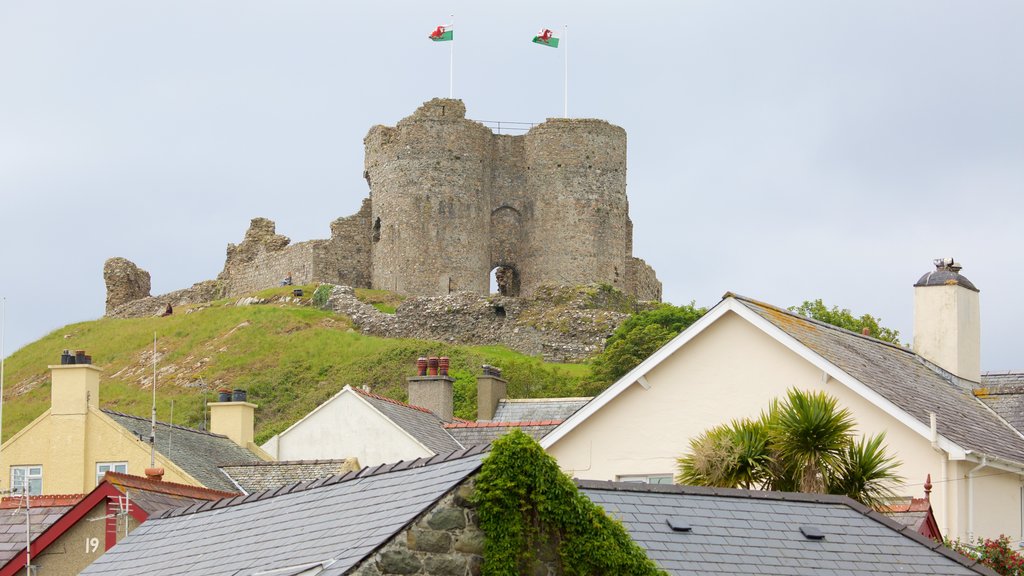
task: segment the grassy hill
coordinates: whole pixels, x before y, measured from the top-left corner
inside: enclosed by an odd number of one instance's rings
[[[48,365],[58,364],[62,349],[86,350],[102,370],[100,407],[148,417],[150,413],[154,333],[157,338],[157,417],[164,421],[172,422],[195,427],[204,421],[204,399],[215,401],[218,387],[248,389],[250,401],[258,404],[256,429],[258,443],[281,431],[347,385],[369,385],[374,392],[402,400],[406,399],[405,377],[415,374],[416,357],[434,355],[451,357],[450,373],[455,379],[456,416],[475,418],[475,377],[484,363],[501,367],[509,384],[509,397],[594,395],[598,390],[588,382],[590,371],[587,365],[552,364],[497,346],[461,346],[420,340],[376,338],[359,334],[347,318],[309,305],[314,286],[307,286],[304,299],[291,298],[292,287],[267,290],[253,296],[261,303],[238,307],[239,298],[177,309],[173,315],[164,318],[104,319],[68,325],[17,351],[7,359],[2,434],[4,441],[50,407],[50,381]]]

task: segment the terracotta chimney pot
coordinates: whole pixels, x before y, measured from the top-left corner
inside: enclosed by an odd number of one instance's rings
[[[164,469],[161,467],[156,467],[154,468],[146,468],[144,471],[146,477],[152,480],[161,481],[164,474]]]

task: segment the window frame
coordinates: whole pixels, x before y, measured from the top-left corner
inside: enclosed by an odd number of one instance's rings
[[[20,486],[15,484],[15,472],[21,472],[23,478],[28,479],[28,496],[36,496],[42,494],[43,473],[43,465],[12,465],[9,470],[10,492],[13,495],[24,495],[24,479],[22,481]],[[33,483],[38,479],[38,490],[33,490]],[[38,470],[38,473],[33,474],[33,470]]]
[[[674,476],[669,473],[658,473],[656,474],[630,474],[616,475],[616,481],[626,483],[649,484],[665,484],[669,485],[673,484]]]
[[[128,469],[128,465],[127,461],[106,461],[104,462],[96,462],[96,485],[98,486],[102,481],[106,471],[110,471],[127,474]],[[108,469],[101,472],[99,468],[106,465]],[[115,469],[115,467],[122,467],[122,470]]]

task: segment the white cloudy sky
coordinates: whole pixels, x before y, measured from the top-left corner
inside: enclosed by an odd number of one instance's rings
[[[884,0],[551,2],[267,0],[7,0],[0,3],[0,289],[7,302],[7,353],[66,323],[99,317],[105,304],[101,265],[110,256],[125,256],[152,273],[154,294],[181,288],[219,273],[227,242],[238,242],[253,216],[271,217],[293,241],[329,236],[328,221],[355,211],[368,190],[362,178],[362,138],[373,123],[392,124],[432,97],[448,95],[448,49],[425,39],[431,28],[456,14],[455,90],[474,119],[536,122],[562,113],[562,52],[529,43],[537,28],[569,26],[570,116],[605,118],[625,128],[629,136],[629,189],[636,253],[656,267],[670,302],[713,305],[727,289],[784,306],[815,298],[876,315],[911,339],[913,282],[940,256],[955,256],[982,292],[984,368],[993,370],[1024,368],[1017,337],[1022,311],[1015,294],[1024,283],[1021,218],[1024,201],[1024,3],[1017,1]]]

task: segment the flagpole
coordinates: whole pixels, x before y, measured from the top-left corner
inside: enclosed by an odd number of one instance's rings
[[[454,98],[453,80],[454,72],[454,34],[450,43],[450,84],[449,97],[450,99]],[[452,29],[454,29],[454,14],[450,15],[450,20]]]
[[[566,23],[564,26],[563,38],[564,50],[564,104],[563,117],[568,119],[568,52],[567,33],[568,27]]]

